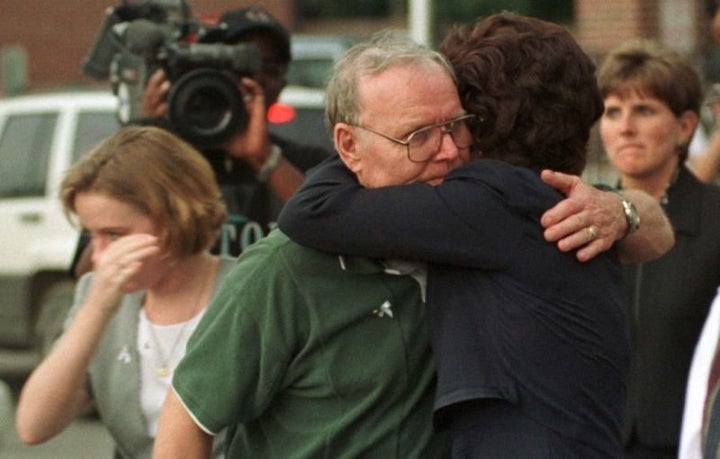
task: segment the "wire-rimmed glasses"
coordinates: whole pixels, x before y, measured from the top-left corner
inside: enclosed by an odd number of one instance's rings
[[[422,127],[408,134],[404,140],[393,137],[368,127],[357,125],[360,128],[385,138],[406,147],[408,159],[413,162],[420,163],[429,161],[440,150],[443,134],[449,134],[458,149],[465,149],[471,146],[473,142],[472,133],[468,126],[468,122],[474,119],[476,115],[470,114],[466,114],[451,119],[444,122]]]

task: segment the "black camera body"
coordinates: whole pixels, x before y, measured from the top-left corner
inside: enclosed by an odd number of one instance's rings
[[[119,99],[118,117],[121,123],[126,124],[142,118],[142,97],[148,78],[161,67],[172,84],[167,100],[168,108],[165,120],[171,130],[199,148],[215,147],[223,144],[246,125],[248,116],[242,95],[234,78],[241,76],[255,76],[261,71],[261,55],[256,46],[245,44],[202,43],[203,38],[217,31],[201,26],[190,15],[186,3],[175,3],[147,1],[139,5],[124,5],[108,9],[98,37],[83,63],[83,72],[99,79],[110,79],[114,93]],[[179,9],[183,13],[178,21]]]

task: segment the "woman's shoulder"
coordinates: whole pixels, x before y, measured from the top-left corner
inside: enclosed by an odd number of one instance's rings
[[[468,163],[452,171],[446,178],[446,183],[461,182],[494,190],[498,196],[505,200],[515,201],[514,196],[529,205],[546,207],[555,203],[560,200],[560,194],[542,181],[538,172],[527,168],[513,165],[502,161],[491,159],[480,159]]]
[[[541,183],[538,173],[530,169],[513,165],[503,161],[492,159],[479,159],[467,163],[459,167],[448,174],[448,179],[459,177],[479,179],[490,183],[505,184],[514,182],[527,183]]]

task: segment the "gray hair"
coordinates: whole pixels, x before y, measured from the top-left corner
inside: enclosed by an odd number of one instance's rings
[[[325,114],[330,132],[337,123],[359,124],[361,112],[358,96],[357,82],[361,77],[379,74],[393,67],[402,66],[409,66],[423,67],[438,66],[447,72],[452,79],[456,81],[453,69],[443,55],[427,47],[418,44],[408,38],[388,32],[383,32],[366,42],[360,43],[347,50],[335,65],[334,72],[327,85]]]

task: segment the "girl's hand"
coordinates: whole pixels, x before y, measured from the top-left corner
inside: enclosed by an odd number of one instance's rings
[[[129,292],[128,283],[141,268],[144,260],[148,257],[159,252],[158,238],[149,234],[131,234],[117,239],[111,243],[98,254],[94,256],[93,282],[87,300],[97,303],[101,307],[113,312],[115,311],[123,294]]]

